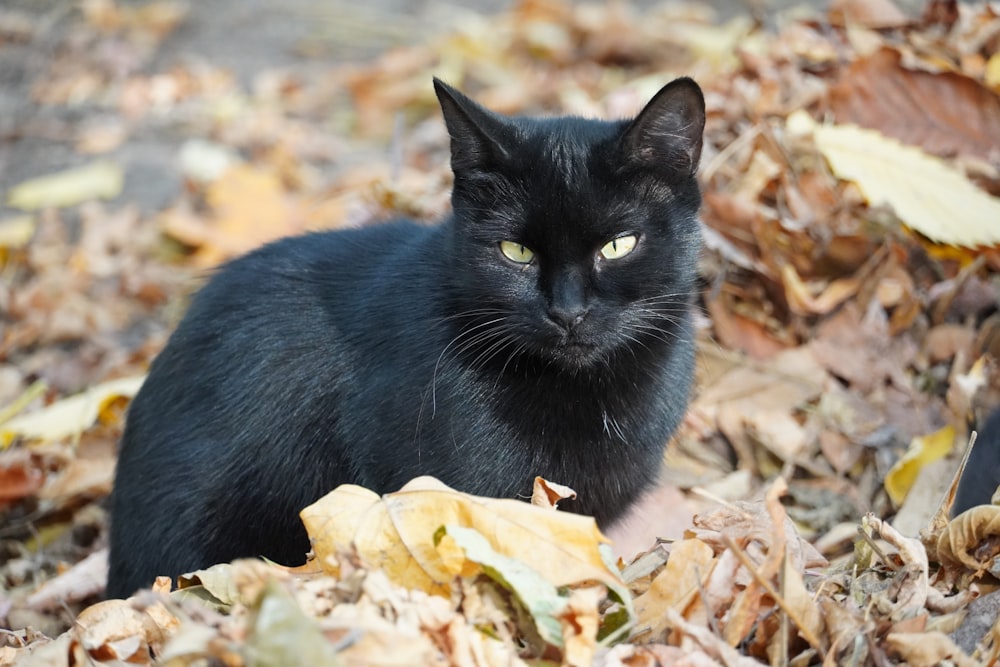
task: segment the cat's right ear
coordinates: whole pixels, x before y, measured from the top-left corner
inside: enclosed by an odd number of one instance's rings
[[[509,158],[510,153],[504,143],[509,143],[511,129],[504,121],[503,117],[483,107],[453,88],[434,77],[434,86],[451,140],[451,161],[452,169],[456,174],[487,170],[504,162]]]

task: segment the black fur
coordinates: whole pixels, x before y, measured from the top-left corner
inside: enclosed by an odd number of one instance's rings
[[[955,516],[977,505],[990,505],[992,497],[1000,486],[1000,409],[996,409],[978,427],[976,441],[970,454],[956,493],[951,513]]]
[[[343,482],[390,493],[418,474],[432,475],[466,492],[495,497],[528,497],[535,474],[574,487],[580,496],[565,508],[593,515],[604,526],[621,515],[658,474],[663,448],[686,408],[694,354],[689,310],[699,247],[697,166],[705,117],[702,93],[691,79],[678,79],[665,87],[634,121],[508,118],[490,112],[437,80],[435,85],[452,140],[453,216],[436,227],[400,222],[351,231],[314,234],[275,242],[226,265],[198,294],[131,407],[121,447],[113,497],[108,596],[126,596],[158,575],[173,575],[237,557],[262,555],[287,564],[301,563],[309,547],[298,511]],[[624,233],[639,236],[631,255],[605,260],[599,249]],[[505,239],[535,251],[532,264],[516,264],[500,252]]]

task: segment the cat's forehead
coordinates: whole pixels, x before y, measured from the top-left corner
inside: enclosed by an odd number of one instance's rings
[[[608,146],[615,137],[615,128],[608,123],[571,117],[564,117],[534,123],[530,130],[523,135],[522,158],[523,177],[530,183],[530,188],[540,195],[560,193],[573,198],[593,191],[595,180],[608,170]]]

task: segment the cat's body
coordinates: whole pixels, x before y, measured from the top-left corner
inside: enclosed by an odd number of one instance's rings
[[[666,441],[686,408],[694,355],[689,311],[698,249],[698,188],[694,177],[705,116],[700,90],[684,78],[666,86],[635,121],[505,119],[438,83],[438,92],[452,138],[452,165],[456,175],[453,218],[432,228],[406,222],[285,239],[228,264],[197,296],[130,409],[113,495],[109,596],[126,596],[159,574],[173,575],[237,557],[263,555],[284,563],[300,563],[308,547],[298,511],[342,482],[358,483],[383,493],[394,490],[417,475],[430,474],[463,491],[495,497],[527,497],[535,474],[574,487],[579,497],[565,508],[594,515],[603,526],[614,520],[655,480]]]

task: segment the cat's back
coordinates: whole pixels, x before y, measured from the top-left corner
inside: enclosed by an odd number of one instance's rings
[[[271,344],[313,341],[318,347],[335,340],[368,335],[379,328],[373,319],[384,319],[405,305],[409,318],[418,317],[422,306],[430,306],[422,295],[428,286],[433,287],[433,277],[437,270],[434,253],[427,250],[435,246],[441,230],[407,221],[399,221],[355,229],[314,233],[283,239],[262,247],[223,266],[195,296],[187,314],[170,342],[172,346],[186,349],[192,344],[223,344],[230,341],[251,352]]]
[[[194,297],[187,313],[152,367],[150,375],[133,405],[126,440],[137,439],[132,431],[143,430],[150,410],[149,427],[196,430],[199,422],[219,424],[240,423],[268,428],[276,409],[327,401],[356,381],[376,352],[404,330],[417,341],[428,341],[436,309],[434,254],[427,250],[436,246],[439,229],[402,221],[358,229],[316,233],[283,239],[258,249],[223,266]],[[150,440],[163,438],[160,433],[148,433]]]

